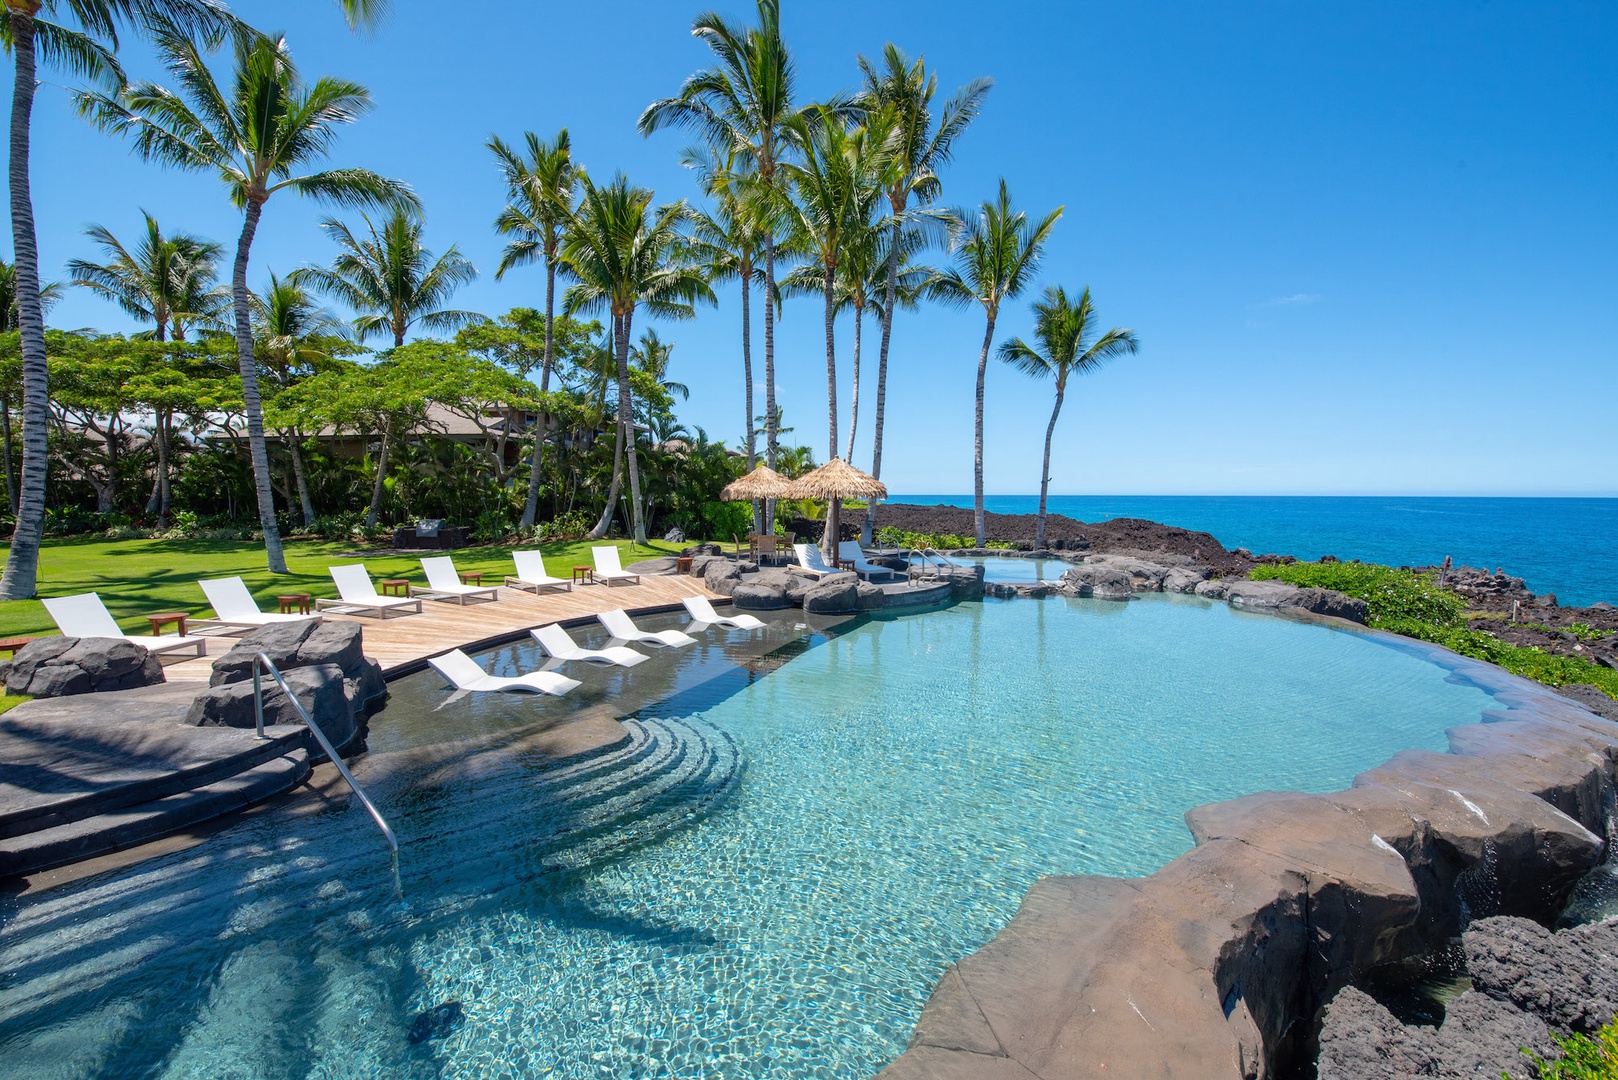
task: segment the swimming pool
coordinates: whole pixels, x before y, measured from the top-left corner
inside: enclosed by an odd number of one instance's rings
[[[400,679],[356,768],[403,840],[396,877],[362,811],[267,812],[190,849],[7,906],[0,942],[0,1054],[11,1076],[616,1076],[855,1077],[873,1074],[901,1050],[938,974],[1001,929],[1034,879],[1048,873],[1146,874],[1191,846],[1180,816],[1192,805],[1270,787],[1330,791],[1402,747],[1442,748],[1445,727],[1476,720],[1493,700],[1413,652],[1362,634],[1235,612],[1197,600],[1156,596],[1128,605],[1065,599],[974,602],[920,616],[810,629],[799,612],[782,613],[759,638],[713,630],[693,649],[663,651],[630,672],[585,671],[576,702],[450,698],[430,674]],[[533,750],[568,710],[608,712],[628,693],[643,696],[634,761],[602,753],[559,774]],[[527,645],[495,650],[496,671],[533,663]]]
[[[985,567],[985,582],[1025,583],[1059,579],[1070,564],[1056,559],[1036,559],[1005,556],[989,556],[972,559],[957,557],[952,560],[970,565],[975,562]]]

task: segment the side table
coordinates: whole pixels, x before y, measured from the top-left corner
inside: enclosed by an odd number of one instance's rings
[[[286,614],[293,613],[306,615],[311,613],[311,594],[304,593],[277,595],[280,614]]]

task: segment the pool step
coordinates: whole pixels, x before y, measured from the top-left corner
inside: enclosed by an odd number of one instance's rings
[[[309,754],[302,746],[289,751],[282,747],[284,752],[254,766],[197,787],[74,820],[59,825],[0,840],[0,876],[30,874],[101,855],[165,836],[292,789],[310,774]]]

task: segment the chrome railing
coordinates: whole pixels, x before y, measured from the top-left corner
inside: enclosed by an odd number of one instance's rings
[[[907,578],[913,582],[919,578],[936,577],[940,568],[958,566],[941,552],[930,546],[925,548],[904,550],[902,555],[910,565]]]
[[[267,669],[335,767],[375,822],[383,834],[392,852],[397,853],[398,844],[394,833],[379,811],[360,787],[323,731],[300,702],[273,661],[265,654],[261,652],[255,655],[252,672],[254,689],[256,731],[260,738],[264,738],[263,695],[261,683],[261,670]]]

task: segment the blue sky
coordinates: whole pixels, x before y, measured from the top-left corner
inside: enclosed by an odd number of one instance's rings
[[[1064,204],[1039,282],[1092,287],[1103,321],[1137,330],[1141,353],[1074,384],[1056,433],[1053,493],[1618,494],[1618,199],[1618,8],[1596,3],[1127,4],[949,3],[886,5],[785,2],[784,22],[807,100],[856,85],[855,59],[893,41],[937,70],[944,93],[980,74],[997,83],[944,179],[946,204],[978,203],[1006,176],[1018,204],[1034,214]],[[478,0],[458,22],[422,0],[395,0],[395,17],[374,36],[349,35],[330,0],[240,0],[236,10],[263,29],[283,29],[305,74],[338,74],[368,85],[377,108],[343,136],[332,163],[362,165],[411,182],[424,199],[432,247],[458,244],[484,274],[456,303],[489,314],[542,301],[540,269],[492,278],[500,243],[489,227],[504,194],[483,144],[489,135],[570,128],[577,158],[602,177],[620,170],[666,199],[695,197],[676,132],[641,138],[634,118],[709,58],[687,33],[699,3],[622,2],[606,7]],[[166,225],[234,244],[240,220],[213,178],[148,167],[70,114],[60,73],[48,72],[34,115],[34,187],[44,276],[61,277],[66,259],[97,254],[80,229],[95,221],[133,239],[144,206]],[[931,307],[895,320],[883,475],[895,493],[970,491],[973,381],[983,315]],[[736,445],[743,429],[738,297],[733,289],[694,321],[659,327],[676,345],[672,375],[693,388],[680,418]],[[1035,491],[1051,389],[990,361],[985,473],[991,494]],[[777,336],[780,392],[795,437],[827,456],[824,343],[816,300],[789,302]],[[279,195],[268,207],[253,252],[253,281],[332,255],[317,226],[326,209]],[[112,306],[72,293],[52,314],[53,325],[130,329]],[[869,467],[876,333],[871,323],[855,464]],[[1004,311],[996,338],[1028,333],[1031,293]],[[845,320],[838,339],[843,432],[848,426],[850,330]],[[140,43],[125,45],[126,64],[139,74],[156,74]],[[751,4],[722,1],[720,11],[748,19]]]

